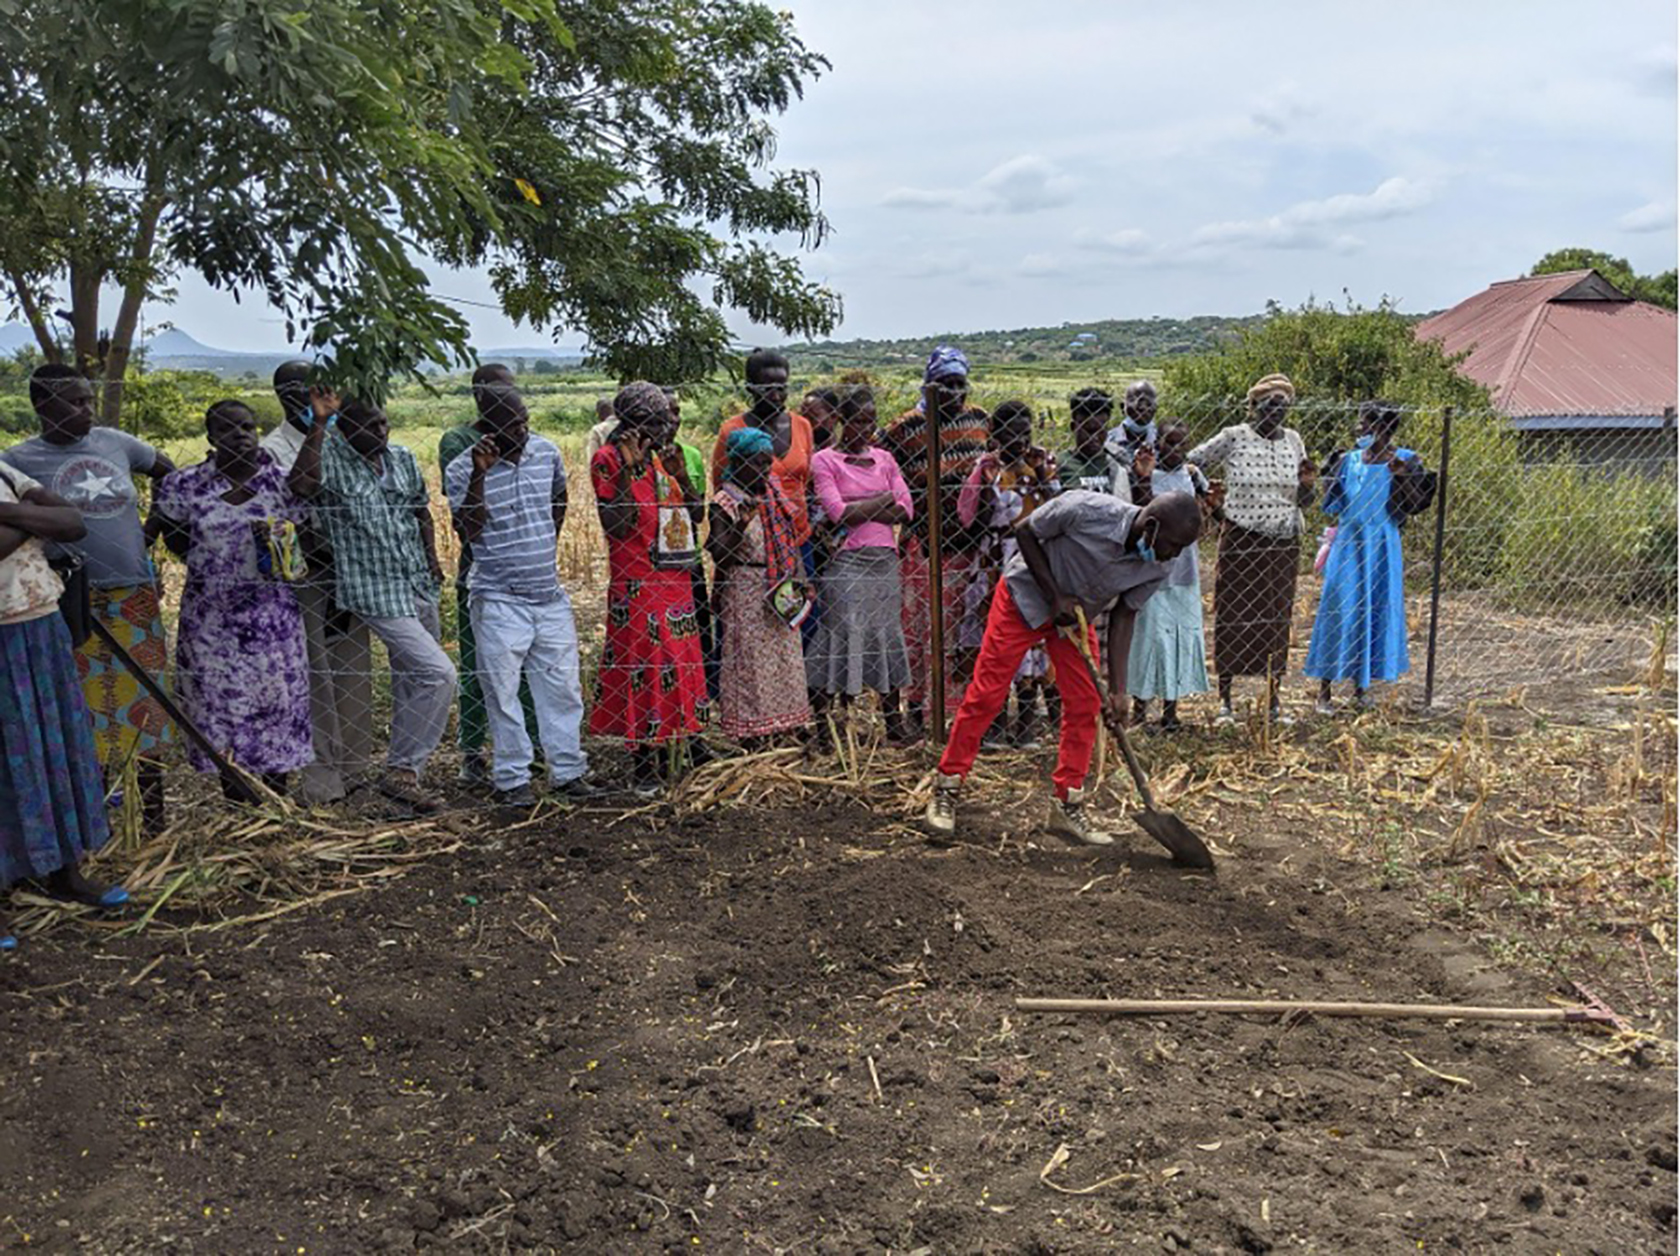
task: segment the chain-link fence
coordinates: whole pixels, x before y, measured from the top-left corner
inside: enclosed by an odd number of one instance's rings
[[[1518,689],[1623,683],[1663,660],[1676,605],[1676,482],[1674,418],[1620,415],[1519,422],[1493,412],[1383,411],[1303,400],[1279,408],[1272,431],[1245,399],[1158,398],[1152,415],[1128,377],[1095,380],[1070,398],[1064,382],[998,371],[951,403],[939,432],[942,615],[936,635],[930,615],[928,427],[920,382],[906,371],[872,383],[873,435],[858,440],[859,380],[794,382],[787,404],[809,416],[813,447],[777,436],[777,467],[815,525],[800,566],[819,595],[813,622],[777,633],[749,617],[768,613],[764,598],[738,596],[744,568],[760,583],[773,546],[749,521],[724,574],[702,547],[684,581],[691,601],[660,608],[681,637],[696,609],[710,610],[718,626],[680,666],[705,655],[707,676],[688,687],[736,711],[711,729],[782,731],[804,722],[795,690],[808,679],[819,723],[837,717],[848,690],[886,690],[908,718],[941,682],[952,711],[972,670],[1011,544],[1007,530],[1028,509],[1074,487],[1136,498],[1186,488],[1201,499],[1206,525],[1200,542],[1140,614],[1131,659],[1134,697],[1180,702],[1171,714],[1187,725],[1219,718],[1223,676],[1239,719],[1275,685],[1283,717],[1311,718],[1326,679],[1339,709],[1355,688],[1370,698],[1448,707]],[[145,579],[104,580],[92,603],[122,644],[241,766],[307,783],[304,796],[329,798],[379,768],[391,739],[393,696],[414,680],[408,664],[393,683],[387,647],[339,602],[318,551],[301,583],[289,579],[291,524],[319,536],[321,507],[288,503],[280,475],[242,485],[188,466],[149,490],[147,454],[119,443],[12,459],[28,474],[80,506],[100,531],[155,562],[159,599],[147,601]],[[575,615],[579,689],[593,704],[607,669],[623,668],[625,687],[673,685],[670,660],[602,657],[614,616],[631,610],[608,591],[646,582],[610,562],[586,457],[597,443],[576,430],[550,433],[568,474],[570,505],[559,533],[557,568]],[[415,445],[423,491],[387,505],[390,529],[418,526],[405,504],[428,506],[436,539],[440,638],[463,685],[506,658],[472,657],[460,589],[462,541],[446,503],[440,459],[471,456],[470,411],[454,431]],[[86,689],[111,777],[132,782],[137,762],[180,763],[185,741],[108,648],[85,649]],[[912,517],[833,518],[805,469],[821,445],[851,442],[831,455],[856,470],[857,494],[880,496],[869,450],[883,449],[907,483]],[[473,693],[452,696],[447,735],[426,770],[434,785],[473,768],[495,741]],[[1019,669],[1014,723],[998,735],[1030,744],[1058,714],[1055,668],[1030,655]],[[713,452],[718,421],[751,401],[687,417],[677,439],[694,447],[688,489],[717,516]],[[155,548],[140,543],[139,521],[157,504],[176,524]],[[866,644],[811,628],[825,618],[871,634]],[[862,655],[839,666],[799,658],[824,647]],[[875,561],[837,560],[870,531]],[[396,493],[384,467],[375,466],[367,492]],[[778,715],[764,723],[765,688],[776,691]],[[556,749],[532,720],[536,754]],[[720,694],[720,660],[738,686]],[[749,694],[740,677],[775,676]],[[661,510],[660,488],[636,510]],[[853,708],[874,722],[875,702]]]

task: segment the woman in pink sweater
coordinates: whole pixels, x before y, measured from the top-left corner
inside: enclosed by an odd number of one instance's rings
[[[868,688],[881,695],[889,743],[906,744],[907,736],[896,693],[911,678],[902,627],[899,563],[893,527],[912,518],[912,496],[894,457],[874,445],[877,417],[874,395],[868,386],[853,386],[842,393],[838,410],[841,426],[838,444],[812,455],[813,486],[836,536],[836,552],[821,574],[822,621],[806,657],[807,682],[813,701],[819,739],[828,730],[825,715],[835,696],[845,705]]]

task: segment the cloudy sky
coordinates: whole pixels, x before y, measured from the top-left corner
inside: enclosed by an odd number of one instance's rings
[[[1518,275],[1549,249],[1577,244],[1627,256],[1642,272],[1676,265],[1676,10],[1672,0],[1555,3],[1542,0],[1423,0],[1378,6],[1298,0],[1266,6],[1217,0],[1177,6],[1095,0],[1023,5],[1016,0],[794,0],[799,29],[834,65],[781,122],[780,164],[819,169],[835,234],[806,264],[845,296],[843,337],[916,335],[1147,315],[1241,314],[1314,296],[1373,303],[1386,294],[1413,312],[1448,306],[1495,280]],[[279,323],[183,277],[175,310],[148,311],[225,348],[277,348]],[[479,345],[527,344],[544,339],[488,310],[466,307]],[[439,275],[438,289],[460,298],[492,299],[481,276]]]

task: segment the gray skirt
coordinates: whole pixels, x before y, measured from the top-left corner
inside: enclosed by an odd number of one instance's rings
[[[909,683],[910,667],[902,628],[899,559],[895,549],[878,545],[840,551],[828,563],[820,575],[821,620],[806,655],[807,687],[832,694],[857,695],[867,688],[880,693],[894,692]]]

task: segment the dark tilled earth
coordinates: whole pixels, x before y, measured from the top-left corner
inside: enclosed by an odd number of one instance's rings
[[[70,926],[34,938],[1,969],[0,1244],[54,1250],[223,1252],[510,1251],[1090,1252],[1103,1250],[1669,1252],[1676,1248],[1675,1091],[1671,1068],[1615,1062],[1584,1050],[1605,1040],[1592,1032],[1478,1024],[1201,1017],[1126,1022],[1017,1013],[1016,995],[1225,995],[1542,1004],[1551,991],[1535,978],[1500,971],[1467,939],[1429,922],[1417,898],[1327,854],[1321,840],[1264,815],[1224,812],[1229,857],[1215,878],[1178,872],[1137,836],[1106,856],[1037,849],[1022,816],[970,808],[962,844],[936,851],[895,820],[844,804],[771,813],[722,810],[688,822],[578,811],[426,864],[389,888],[255,926],[107,941]]]

